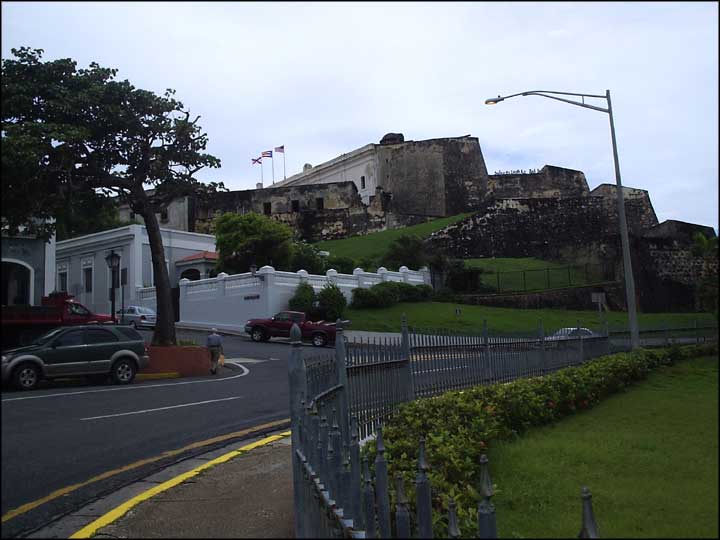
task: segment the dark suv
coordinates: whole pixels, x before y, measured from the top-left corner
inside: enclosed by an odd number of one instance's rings
[[[95,382],[103,381],[109,375],[116,384],[127,384],[133,381],[136,373],[149,364],[149,351],[141,335],[134,329],[126,326],[104,325],[86,325],[57,328],[38,338],[28,346],[3,351],[1,368],[3,384],[11,380],[18,389],[27,390],[34,389],[42,378],[48,379],[81,375],[88,376]]]

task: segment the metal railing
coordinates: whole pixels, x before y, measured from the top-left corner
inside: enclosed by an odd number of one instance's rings
[[[292,348],[289,366],[295,520],[296,537],[335,537],[360,538],[391,537],[389,491],[381,427],[382,421],[393,414],[399,404],[419,397],[432,396],[450,390],[544,374],[608,353],[608,336],[550,340],[543,335],[523,338],[490,338],[485,324],[483,336],[471,336],[447,333],[422,334],[411,331],[403,319],[401,338],[347,343],[338,321],[335,352],[303,359],[299,328],[294,325],[291,334]],[[418,500],[415,520],[418,538],[432,538],[430,487],[425,474],[424,447],[421,441],[416,487]],[[478,531],[482,538],[496,538],[494,511],[489,499],[492,495],[486,463],[480,463],[488,479],[481,491],[483,498],[478,508]],[[409,537],[410,518],[401,480],[396,479],[396,537]],[[374,432],[376,436],[377,453],[374,488],[367,461],[360,470],[360,439],[368,439]],[[583,505],[590,511],[583,511],[583,530],[586,537],[597,537],[588,491],[583,493]],[[448,501],[449,537],[457,537],[457,521],[454,511],[454,502]]]
[[[611,267],[605,264],[589,264],[571,265],[512,271],[487,272],[480,275],[480,279],[484,285],[493,289],[495,293],[508,292],[525,292],[552,289],[583,286],[607,282],[615,280],[614,271]]]

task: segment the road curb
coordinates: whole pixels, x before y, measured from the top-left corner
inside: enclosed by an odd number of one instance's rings
[[[116,521],[137,505],[159,494],[179,485],[202,472],[218,465],[245,454],[256,448],[262,447],[290,436],[291,431],[285,431],[264,438],[228,452],[203,464],[176,476],[133,497],[101,516],[73,534],[68,538],[90,538],[102,528],[107,526]]]
[[[180,378],[181,374],[178,372],[163,372],[159,373],[139,373],[136,375],[136,379],[141,380],[154,380],[159,379]]]

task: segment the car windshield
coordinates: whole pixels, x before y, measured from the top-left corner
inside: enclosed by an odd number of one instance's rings
[[[63,328],[57,328],[46,333],[35,339],[32,343],[39,345],[46,343],[54,338],[61,332],[65,329]]]
[[[155,315],[155,313],[152,309],[144,307],[138,307],[137,309],[138,313],[142,314],[151,315]]]

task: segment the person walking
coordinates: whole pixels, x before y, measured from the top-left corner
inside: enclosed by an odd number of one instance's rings
[[[210,370],[211,374],[216,374],[220,355],[224,354],[222,342],[222,337],[218,333],[217,328],[211,328],[211,334],[207,338],[207,348],[209,349],[211,356],[211,368]]]

